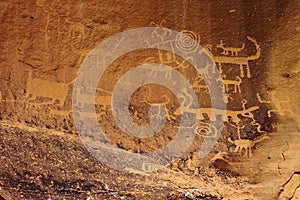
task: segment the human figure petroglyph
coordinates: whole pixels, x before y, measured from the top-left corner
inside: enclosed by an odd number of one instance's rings
[[[70,45],[72,49],[73,52],[80,56],[80,60],[81,59],[86,56],[90,52],[90,48],[83,48],[82,45],[82,40],[83,42],[86,38],[85,28],[84,24],[78,22],[76,23],[69,22],[68,20],[66,21],[72,24],[69,29],[68,36],[73,39],[72,40]]]
[[[154,23],[156,22],[150,22],[150,26],[155,27],[156,27],[155,31],[152,33],[152,37],[156,38],[160,38],[161,40],[161,42],[163,42],[165,37],[168,35],[172,34],[173,33],[162,24],[166,24],[166,20],[163,20],[159,23],[161,24]]]
[[[51,81],[46,80],[32,77],[32,71],[30,68],[27,81],[27,87],[26,92],[25,99],[27,103],[32,103],[29,101],[33,100],[33,101],[38,97],[50,98],[51,99],[50,103],[49,102],[43,103],[37,103],[35,104],[54,104],[57,100],[59,101],[58,105],[63,106],[67,96],[68,92],[69,86],[74,83],[75,79],[68,83],[63,83]]]
[[[241,52],[245,47],[245,43],[242,44],[242,47],[227,47],[223,46],[226,44],[224,43],[223,42],[221,39],[220,44],[217,45],[217,48],[219,48],[223,50],[224,51],[220,54],[227,55],[228,55],[230,52],[232,56],[237,56],[239,52]]]
[[[251,107],[250,112],[247,112],[250,110],[246,108],[246,104],[249,102],[245,99],[244,98],[241,102],[242,106],[244,112],[240,114],[244,117],[246,117],[252,119],[254,121],[255,121],[254,116],[252,112],[253,111],[258,110],[259,108],[259,106],[255,106]]]
[[[276,112],[283,116],[287,112],[291,114],[293,116],[294,114],[290,108],[284,108],[281,104],[286,102],[286,103],[290,102],[290,100],[288,96],[286,94],[286,100],[279,100],[276,96],[276,92],[272,91],[274,92],[268,92],[268,94],[270,98],[270,100],[262,100],[262,99],[259,93],[256,93],[258,100],[260,103],[273,104],[275,108],[276,109],[270,110],[268,110],[267,115],[268,113],[268,117],[269,117],[273,116],[270,114]]]
[[[43,7],[44,8],[44,12],[47,13],[47,17],[44,30],[45,34],[45,38],[46,46],[48,46],[49,41],[53,42],[54,38],[56,43],[57,42],[60,41],[62,33],[63,34],[65,34],[65,32],[61,30],[61,22],[63,17],[67,17],[69,14],[69,12],[64,9],[63,8],[63,3],[59,0],[55,0],[50,3],[44,0],[37,0],[35,4],[39,7]],[[52,34],[55,32],[49,32],[49,26],[53,25],[55,26],[56,34]],[[63,13],[62,11],[63,9]]]
[[[261,54],[261,49],[255,39],[249,36],[247,36],[247,39],[253,43],[254,43],[256,49],[256,53],[254,55],[245,57],[229,56],[231,57],[225,56],[214,56],[212,53],[212,45],[207,45],[205,46],[207,51],[214,61],[215,62],[219,65],[219,71],[222,71],[222,69],[221,65],[224,64],[234,64],[239,65],[240,69],[240,76],[241,78],[245,77],[244,67],[246,67],[246,76],[249,78],[251,78],[251,74],[250,70],[249,61],[255,60],[259,58]]]
[[[232,92],[237,93],[237,92],[241,93],[241,87],[242,79],[238,76],[236,76],[236,80],[232,80],[226,79],[226,75],[225,74],[221,75],[223,76],[223,83],[225,86],[226,93],[227,92],[229,92],[229,86],[232,85],[234,86],[234,91]]]

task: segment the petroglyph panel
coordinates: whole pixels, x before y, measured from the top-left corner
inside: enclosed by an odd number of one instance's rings
[[[101,128],[110,142],[123,151],[139,154],[148,154],[159,150],[171,143],[170,150],[187,150],[171,164],[175,169],[198,175],[202,173],[203,166],[208,165],[218,170],[248,176],[253,183],[272,172],[286,177],[287,171],[300,171],[297,167],[296,153],[299,146],[289,143],[289,134],[295,135],[295,142],[300,129],[299,104],[299,32],[297,2],[276,1],[232,2],[204,2],[182,1],[162,2],[149,1],[139,5],[132,1],[127,1],[120,4],[111,1],[103,2],[66,2],[59,0],[30,0],[17,3],[6,1],[0,2],[1,33],[0,44],[0,119],[48,129],[54,129],[75,134],[74,116],[78,115],[87,122]],[[100,79],[97,75],[98,71],[76,90],[73,88],[75,81],[89,71],[78,74],[83,63],[96,55],[90,52],[103,42],[110,51],[96,52],[104,55],[102,60],[97,60],[91,68],[110,63]],[[148,83],[136,89],[124,104],[114,102],[114,90],[117,84],[120,92],[128,91],[137,83],[142,83],[143,74],[132,76],[129,81],[120,81],[124,75],[142,65],[147,76],[176,87],[172,90],[162,84]],[[126,36],[113,43],[106,43],[110,37],[135,29],[149,26],[152,31],[131,38],[128,47],[136,47],[138,39],[146,35],[143,48],[129,52],[117,58],[112,56],[112,52],[123,52],[121,46]],[[274,186],[273,197],[277,195],[282,199],[298,199],[300,191],[296,173],[292,176],[281,178],[273,174],[277,186],[281,185],[281,190]],[[118,110],[128,111],[127,116],[135,126],[129,127],[153,127],[147,138],[140,138],[117,126],[125,120],[115,117]],[[182,128],[194,134],[194,142],[187,148],[172,143],[177,134]],[[181,88],[176,73],[181,74],[190,88]],[[141,166],[145,171],[155,169],[156,165],[146,162]],[[202,148],[207,141],[214,144],[210,150]],[[155,120],[164,123],[162,127],[151,126]],[[90,82],[97,79],[97,88],[89,88]],[[213,91],[220,89],[219,95],[212,95]],[[188,119],[193,117],[197,118],[197,124]],[[159,67],[153,67],[156,63],[169,68]],[[98,134],[92,140],[103,139]],[[172,34],[173,30],[179,33],[175,38]],[[197,60],[192,54],[198,55],[202,60]],[[75,105],[79,113],[72,110]],[[292,160],[295,164],[284,164]],[[74,101],[74,94],[79,95]],[[208,153],[204,159],[201,155]]]

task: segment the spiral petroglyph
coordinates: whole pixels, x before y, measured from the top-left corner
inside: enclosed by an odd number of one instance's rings
[[[178,49],[179,50],[186,53],[194,53],[197,51],[197,47],[200,42],[200,36],[194,32],[192,31],[187,30],[183,30],[177,35],[176,40],[176,46]]]
[[[150,121],[147,126],[141,126],[134,122],[129,111],[129,106],[130,99],[139,88],[147,84],[157,84],[169,89],[176,97],[180,105],[181,109],[177,111],[177,117],[180,117],[180,123],[176,134],[168,144],[154,151],[145,153],[136,153],[119,148],[111,143],[99,124],[96,114],[95,106],[93,106],[98,83],[107,68],[119,57],[129,52],[137,50],[154,48],[160,50],[169,52],[188,60],[202,76],[205,77],[205,81],[209,88],[210,95],[216,97],[211,99],[211,106],[214,108],[219,108],[218,112],[212,114],[218,127],[214,132],[216,137],[213,139],[204,140],[202,144],[200,157],[204,157],[213,147],[217,139],[221,132],[225,114],[226,106],[224,102],[224,86],[218,72],[214,63],[206,52],[199,44],[199,37],[184,35],[189,32],[184,31],[180,33],[172,30],[167,30],[168,34],[161,35],[152,33],[166,32],[166,28],[152,27],[147,27],[126,31],[115,35],[107,39],[98,45],[87,57],[81,67],[73,89],[73,105],[75,126],[83,142],[88,150],[102,163],[114,169],[137,172],[151,171],[156,170],[169,164],[177,158],[181,156],[192,143],[196,134],[194,127],[198,127],[200,116],[198,99],[192,86],[186,78],[177,70],[165,64],[160,63],[142,64],[126,71],[118,80],[114,86],[111,98],[111,111],[116,124],[123,132],[132,137],[144,139],[155,136],[165,125],[167,120],[171,120],[176,118],[170,117],[170,112],[166,105],[169,101],[158,103],[148,103],[151,107],[149,111]],[[82,117],[81,113],[90,113],[89,117]],[[179,49],[173,48],[180,44],[183,48]],[[91,97],[89,98],[79,98],[83,95]],[[88,91],[82,88],[90,88]],[[85,102],[79,102],[84,99]]]

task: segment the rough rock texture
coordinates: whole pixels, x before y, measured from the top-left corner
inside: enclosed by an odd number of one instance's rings
[[[0,115],[1,122],[0,133],[0,198],[9,199],[85,199],[121,198],[138,199],[198,199],[298,199],[300,194],[299,167],[300,92],[299,88],[300,78],[300,26],[300,1],[273,0],[241,2],[220,0],[212,1],[173,0],[169,1],[75,1],[46,0],[12,1],[0,1],[0,17],[1,23],[0,36]],[[135,153],[147,153],[158,150],[173,140],[180,126],[180,100],[189,105],[189,96],[182,96],[178,100],[172,91],[162,85],[148,84],[135,91],[130,100],[129,110],[133,121],[142,126],[148,125],[151,118],[149,111],[151,106],[161,105],[169,117],[162,131],[150,138],[138,138],[130,135],[119,128],[112,113],[111,94],[116,84],[125,73],[138,65],[148,63],[160,63],[167,64],[181,73],[188,81],[195,91],[200,105],[200,125],[195,130],[196,135],[194,141],[181,156],[164,169],[147,176],[146,174],[138,175],[115,171],[97,161],[84,147],[76,133],[72,110],[72,93],[78,70],[91,50],[106,39],[118,33],[136,28],[149,27],[163,27],[187,34],[195,39],[207,52],[217,65],[225,86],[227,110],[222,133],[212,151],[203,159],[199,159],[200,148],[206,137],[213,137],[218,127],[208,123],[216,118],[211,112],[211,97],[203,76],[199,75],[193,66],[182,58],[167,52],[147,49],[131,52],[115,60],[104,73],[99,82],[95,100],[98,121],[110,141],[121,149]],[[151,34],[163,38],[161,32]],[[82,102],[73,102],[79,108]]]

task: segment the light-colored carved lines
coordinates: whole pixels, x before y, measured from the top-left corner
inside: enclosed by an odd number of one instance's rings
[[[271,113],[277,112],[278,114],[283,116],[286,113],[288,113],[294,116],[294,114],[290,108],[289,106],[285,107],[282,106],[283,103],[289,103],[290,101],[289,97],[286,94],[286,99],[284,100],[280,100],[277,96],[276,92],[268,92],[268,94],[270,98],[270,100],[264,100],[262,99],[260,94],[258,93],[256,93],[258,100],[260,103],[273,104],[275,108],[276,109],[268,110],[267,115],[268,113],[268,117],[270,117],[272,116]]]
[[[252,153],[252,148],[258,143],[262,142],[262,141],[270,138],[267,136],[263,136],[263,137],[253,140],[243,139],[239,139],[232,141],[232,139],[230,138],[228,138],[228,141],[236,146],[234,152],[240,154],[238,155],[243,155],[248,158],[251,158],[253,156]]]
[[[173,119],[175,119],[173,115],[172,117],[170,114],[170,109],[166,106],[171,103],[171,98],[167,95],[162,95],[161,97],[162,101],[154,101],[151,99],[149,99],[153,96],[154,92],[149,88],[151,87],[145,87],[145,94],[143,95],[143,99],[138,102],[145,103],[151,106],[158,107],[159,109],[157,114],[156,117],[160,117],[162,112],[161,109],[162,106],[166,114],[167,119],[170,121]],[[152,115],[151,117],[153,117]]]
[[[241,52],[245,47],[245,43],[242,44],[242,47],[238,48],[239,47],[227,47],[223,46],[226,44],[224,43],[223,42],[221,39],[220,44],[217,45],[217,48],[219,48],[223,50],[224,51],[220,54],[227,55],[228,55],[230,52],[232,56],[237,56],[239,52]]]
[[[229,92],[229,87],[232,86],[233,86],[233,89],[234,87],[233,93],[241,93],[241,87],[242,79],[238,76],[237,75],[236,80],[233,80],[225,79],[226,77],[227,76],[223,75],[224,79],[223,78],[223,83],[225,86],[226,93],[227,92]]]
[[[52,100],[51,101],[47,103],[35,103],[38,104],[53,104],[56,102],[54,101],[59,101],[58,105],[63,106],[66,99],[68,93],[69,85],[73,83],[75,81],[74,80],[68,83],[63,83],[55,82],[37,78],[33,78],[32,75],[32,70],[29,70],[29,73],[27,81],[27,87],[26,92],[25,99],[27,103],[34,103],[33,101],[38,97],[49,98]]]
[[[246,76],[249,78],[251,78],[251,74],[250,70],[249,61],[255,60],[259,58],[261,54],[261,50],[260,47],[254,38],[247,36],[247,39],[253,43],[254,43],[256,49],[256,53],[254,55],[250,56],[241,57],[233,56],[217,56],[213,55],[211,51],[212,49],[212,45],[206,45],[206,50],[207,48],[208,52],[213,59],[219,66],[219,70],[222,71],[222,69],[221,65],[224,64],[234,64],[239,65],[240,69],[240,76],[241,78],[245,77],[244,67],[246,67]]]

